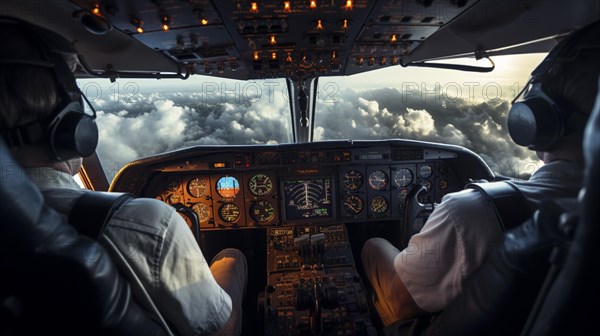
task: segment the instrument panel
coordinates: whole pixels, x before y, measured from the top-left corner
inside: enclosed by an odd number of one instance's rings
[[[445,194],[462,189],[470,178],[494,178],[489,169],[477,155],[461,147],[398,140],[381,142],[336,142],[271,146],[236,146],[228,148],[197,147],[158,157],[156,162],[146,159],[143,164],[134,162],[125,168],[116,178],[110,190],[131,192],[139,196],[153,197],[172,205],[183,205],[196,214],[203,229],[217,229],[323,223],[399,220],[403,218],[409,192],[417,186],[424,186],[426,190],[418,195],[418,201],[425,204],[439,203]],[[136,170],[140,173],[141,168],[144,172],[136,177],[138,181],[130,180]]]

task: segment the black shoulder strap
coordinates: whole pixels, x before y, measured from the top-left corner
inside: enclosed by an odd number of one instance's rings
[[[521,224],[532,216],[532,211],[526,199],[516,186],[508,181],[499,181],[501,182],[481,183],[470,183],[465,187],[478,190],[485,195],[488,201],[494,210],[497,218],[503,231],[508,230]]]
[[[99,240],[102,235],[109,220],[115,212],[123,206],[127,202],[135,196],[127,193],[101,192],[87,192],[77,200],[70,212],[68,218],[69,223],[76,228],[79,233],[87,236],[95,240]]]

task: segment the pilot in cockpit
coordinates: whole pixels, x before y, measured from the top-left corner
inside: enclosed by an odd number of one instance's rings
[[[384,324],[388,326],[399,320],[406,320],[422,314],[439,312],[445,309],[452,300],[460,294],[466,281],[481,265],[489,252],[489,247],[497,243],[503,232],[502,227],[484,195],[479,191],[468,189],[444,196],[441,204],[435,209],[420,232],[412,237],[407,247],[401,252],[383,238],[374,238],[367,241],[362,250],[362,261],[367,275],[375,293],[374,304]],[[581,187],[583,174],[582,137],[586,121],[594,105],[600,72],[600,22],[596,22],[571,34],[557,45],[533,72],[527,89],[522,98],[514,103],[508,117],[509,132],[516,143],[534,150],[545,164],[526,182],[511,182],[525,198],[530,209],[537,209],[544,199],[564,197],[575,198]]]
[[[82,97],[71,71],[62,54],[75,55],[70,43],[51,31],[12,19],[0,17],[0,131],[16,159],[43,192],[46,203],[67,216],[78,197],[89,191],[81,189],[72,177],[80,170],[82,158],[95,152],[98,134],[93,116],[84,113]],[[157,200],[140,198],[129,201],[113,214],[104,233],[126,257],[159,311],[178,335],[212,334],[241,335],[242,303],[247,281],[247,269],[245,256],[237,249],[224,249],[208,264],[186,223],[171,207]]]

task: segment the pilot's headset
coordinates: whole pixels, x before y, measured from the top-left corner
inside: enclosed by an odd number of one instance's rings
[[[576,108],[558,97],[551,97],[546,91],[549,80],[556,80],[555,76],[548,75],[559,62],[574,62],[581,51],[585,49],[593,49],[600,48],[600,20],[582,28],[561,41],[533,71],[529,80],[524,89],[515,99],[508,115],[508,127],[509,133],[515,143],[533,150],[542,151],[550,149],[564,136],[584,128],[587,118],[584,114],[576,112]],[[569,76],[569,74],[560,74],[560,76]]]
[[[52,31],[11,18],[0,18],[0,23],[4,28],[8,25],[15,25],[16,30],[25,35],[34,48],[37,48],[38,54],[30,53],[26,55],[6,55],[5,52],[0,52],[0,64],[18,64],[35,66],[50,69],[57,83],[59,102],[56,109],[49,116],[46,120],[32,122],[12,129],[2,130],[2,135],[9,145],[14,147],[45,142],[50,145],[51,159],[58,161],[64,161],[77,157],[86,157],[94,153],[98,142],[98,129],[95,121],[96,113],[91,104],[87,103],[92,111],[92,115],[88,115],[84,111],[82,98],[87,100],[76,84],[75,78],[62,54],[75,54],[74,50],[66,40]]]

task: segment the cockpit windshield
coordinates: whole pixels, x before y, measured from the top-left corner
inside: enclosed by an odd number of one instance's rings
[[[525,179],[542,164],[532,152],[516,145],[511,141],[505,126],[506,115],[511,101],[525,83],[531,71],[543,58],[545,54],[525,54],[495,57],[496,69],[488,74],[437,69],[393,67],[345,77],[322,77],[318,79],[314,118],[313,141],[341,139],[370,140],[397,138],[420,140],[464,146],[480,155],[495,173]],[[294,142],[287,83],[285,79],[268,79],[253,81],[242,81],[195,75],[187,80],[119,79],[112,83],[106,79],[79,79],[79,86],[97,110],[100,140],[97,152],[109,181],[128,162],[151,155],[197,145],[281,144]]]
[[[476,73],[451,70],[395,67],[377,70],[346,77],[319,78],[319,94],[315,117],[314,141],[337,139],[371,140],[397,138],[436,142],[463,146],[479,154],[495,173],[518,178],[526,178],[542,164],[532,151],[517,145],[511,140],[506,127],[506,117],[512,100],[526,83],[530,73],[546,54],[523,54],[493,57],[497,69],[489,73]],[[456,60],[457,63],[474,61]]]

